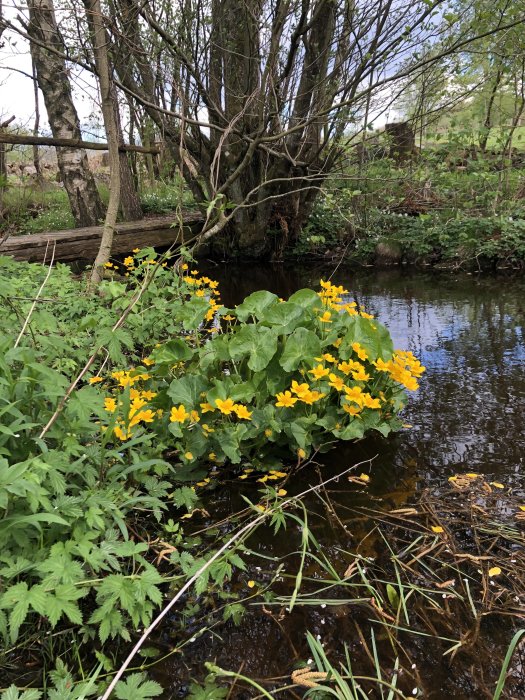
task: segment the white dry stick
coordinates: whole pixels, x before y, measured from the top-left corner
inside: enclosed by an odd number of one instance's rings
[[[55,242],[52,255],[47,274],[38,291],[33,301],[33,303],[25,320],[21,330],[18,336],[14,345],[14,348],[18,347],[19,343],[23,336],[33,312],[36,306],[38,300],[50,276],[52,271],[56,246]]]
[[[151,633],[160,622],[169,612],[182,596],[211,565],[215,561],[235,542],[251,529],[263,522],[266,518],[274,512],[275,508],[269,508],[268,510],[243,527],[218,549],[208,561],[189,579],[168,604],[150,624],[135,645],[128,656],[119,669],[104,694],[99,700],[108,700],[116,685],[121,678],[131,662]],[[359,467],[366,463],[371,463],[375,457],[373,457],[350,467],[338,474],[315,486],[311,487],[294,497],[288,499],[280,504],[278,508],[283,508],[304,497],[309,493],[317,490],[342,477],[350,471]]]

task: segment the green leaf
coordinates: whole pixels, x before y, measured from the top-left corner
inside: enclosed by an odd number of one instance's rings
[[[198,329],[203,322],[206,314],[210,307],[207,299],[203,297],[193,297],[192,299],[184,304],[180,312],[180,320],[182,321],[184,329],[188,331]]]
[[[283,302],[272,306],[265,310],[261,318],[261,322],[276,327],[280,333],[289,333],[301,322],[304,311],[300,305],[289,302]]]
[[[207,382],[201,376],[188,374],[179,379],[174,379],[171,384],[167,393],[174,405],[178,405],[183,404],[188,409],[192,409],[197,408],[201,398],[200,394],[208,388]]]
[[[127,677],[126,681],[119,681],[115,688],[115,696],[121,700],[146,700],[149,698],[156,697],[162,694],[163,690],[159,683],[151,680],[147,680],[146,673],[134,673]]]
[[[386,585],[386,590],[388,599],[393,610],[397,611],[399,607],[400,603],[400,599],[398,591],[392,584],[388,583]]]
[[[157,364],[165,363],[172,364],[190,359],[193,355],[195,351],[182,339],[177,338],[168,341],[159,348],[155,349],[152,353],[152,357]]]
[[[246,298],[241,304],[236,307],[235,312],[239,320],[246,321],[250,316],[254,316],[258,319],[260,319],[267,308],[278,301],[278,297],[274,294],[267,291],[262,290],[253,293]]]
[[[10,687],[4,690],[0,696],[0,700],[39,700],[42,696],[41,690],[35,689],[28,689],[21,692],[18,689],[15,685],[11,685]]]
[[[346,426],[340,431],[334,430],[333,434],[343,440],[350,440],[357,439],[363,437],[364,433],[364,427],[362,421],[358,419],[354,419]]]
[[[289,297],[288,302],[299,305],[304,309],[309,309],[313,311],[318,309],[322,309],[323,306],[322,301],[317,292],[310,289],[300,289]]]
[[[233,360],[240,360],[249,355],[248,363],[248,367],[256,372],[264,370],[267,366],[277,351],[277,343],[278,337],[275,330],[253,325],[246,325],[234,336],[230,342],[230,353]]]
[[[288,372],[295,371],[304,360],[309,361],[322,353],[321,346],[321,342],[318,336],[312,331],[299,327],[286,339],[286,343],[280,359],[280,364],[283,369]]]
[[[376,320],[366,319],[359,316],[353,316],[347,322],[348,329],[341,347],[341,357],[347,360],[351,353],[351,344],[358,341],[366,351],[371,360],[375,360],[379,358],[386,360],[391,358],[394,350],[392,340],[388,331],[383,325]],[[346,347],[347,353],[342,349]]]

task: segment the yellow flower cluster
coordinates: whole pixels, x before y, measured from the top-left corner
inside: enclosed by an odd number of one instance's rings
[[[326,394],[311,389],[307,383],[303,383],[299,384],[296,380],[292,381],[291,389],[276,394],[277,401],[275,405],[278,407],[293,407],[298,400],[308,405],[311,405],[326,396]]]
[[[128,412],[127,419],[117,418],[117,423],[113,430],[116,437],[123,441],[130,439],[133,435],[132,428],[141,423],[152,423],[160,411],[155,411],[146,407],[151,400],[157,396],[155,392],[130,388],[130,402]],[[107,413],[115,413],[119,408],[123,406],[123,402],[113,397],[106,397],[104,400],[104,407]]]
[[[249,411],[247,407],[243,404],[235,403],[231,398],[223,400],[218,399],[214,402],[219,411],[225,415],[235,414],[239,419],[246,420],[251,420],[253,411]],[[181,403],[178,407],[173,406],[170,413],[170,422],[175,423],[184,423],[188,421],[195,423],[200,422],[201,418],[197,410],[187,411],[186,407]],[[202,413],[212,412],[216,409],[208,402],[200,404]],[[205,423],[201,426],[206,436],[214,432],[214,429]]]
[[[202,298],[209,297],[209,308],[205,317],[207,321],[213,321],[217,311],[220,307],[220,293],[218,289],[218,282],[206,276],[198,277],[199,273],[198,270],[192,270],[189,275],[182,276],[183,281],[189,286],[195,289],[193,293],[195,297]],[[180,268],[184,271],[188,271],[188,266],[185,262]],[[216,332],[219,330],[213,327],[209,332]]]
[[[320,281],[321,290],[318,294],[322,300],[324,306],[328,309],[339,311],[346,311],[349,315],[354,316],[360,315],[364,318],[373,319],[373,315],[367,313],[363,310],[358,311],[356,302],[344,302],[342,295],[350,293],[342,286],[337,286],[328,281],[321,280]],[[331,323],[331,313],[326,311],[318,319],[323,323]]]
[[[150,375],[145,373],[138,373],[134,370],[127,371],[116,371],[112,372],[111,377],[117,381],[118,385],[122,387],[133,386],[137,381],[142,380],[146,380],[150,378]]]
[[[426,369],[414,355],[409,351],[405,351],[397,350],[391,360],[385,362],[380,358],[373,363],[378,371],[387,372],[392,379],[411,391],[416,391],[419,387],[417,380],[425,371]]]

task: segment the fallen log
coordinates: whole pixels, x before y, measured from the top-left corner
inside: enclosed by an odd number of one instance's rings
[[[99,248],[103,227],[97,226],[37,234],[14,236],[10,236],[0,243],[0,255],[8,255],[19,261],[42,262],[49,261],[54,248],[54,261],[93,261]],[[112,250],[112,255],[127,254],[135,248],[152,247],[168,247],[177,242],[182,243],[180,232],[179,220],[172,216],[117,224]],[[197,232],[204,222],[201,212],[185,212],[182,217],[183,225],[183,238],[187,240],[192,234]]]

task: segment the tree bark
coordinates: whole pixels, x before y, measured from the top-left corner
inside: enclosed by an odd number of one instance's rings
[[[90,280],[92,284],[97,285],[103,278],[104,266],[109,260],[120,202],[121,188],[121,174],[119,148],[120,137],[116,114],[115,98],[116,94],[112,79],[107,49],[107,39],[102,19],[100,0],[83,0],[86,11],[90,28],[96,67],[98,75],[101,100],[101,107],[109,149],[110,185],[110,194],[100,246],[92,271]]]
[[[44,48],[35,41],[30,43],[32,57],[36,67],[38,83],[43,96],[53,137],[81,140],[81,133],[79,119],[73,102],[71,89],[65,61],[55,53]],[[77,227],[96,225],[104,215],[104,208],[89,166],[85,150],[76,148],[62,148],[57,150],[57,158],[60,175],[68,196],[74,220]],[[57,49],[61,54],[64,50],[63,42],[56,21],[53,0],[28,0],[29,18],[28,34],[43,44]]]

